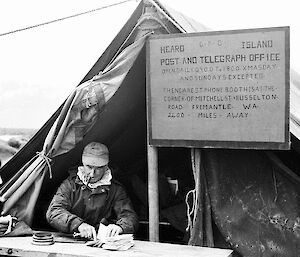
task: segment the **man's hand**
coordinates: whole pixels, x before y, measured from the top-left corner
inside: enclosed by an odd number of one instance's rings
[[[96,240],[96,231],[94,227],[86,223],[82,223],[78,228],[78,230],[80,234],[81,237],[87,238],[91,239]]]
[[[124,231],[123,230],[120,226],[113,224],[109,224],[107,227],[107,232],[106,236],[109,237],[115,236],[120,234]]]

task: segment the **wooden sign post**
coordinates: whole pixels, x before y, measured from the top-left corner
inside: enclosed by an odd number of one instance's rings
[[[159,202],[158,179],[158,158],[157,147],[148,145],[148,191],[149,213],[149,240],[153,242],[159,242]]]
[[[149,216],[158,218],[158,207],[151,201],[159,196],[153,196],[153,189],[158,190],[153,183],[157,183],[157,152],[154,147],[184,147],[207,148],[260,149],[286,150],[290,148],[289,117],[289,40],[289,27],[268,28],[182,34],[156,35],[150,37],[147,43],[147,106],[149,173]],[[150,223],[150,228],[157,225]]]

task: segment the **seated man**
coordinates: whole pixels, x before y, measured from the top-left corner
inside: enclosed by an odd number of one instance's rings
[[[138,223],[137,216],[133,208],[130,200],[121,184],[113,180],[111,171],[108,165],[109,159],[109,155],[108,148],[104,145],[93,141],[84,148],[82,156],[82,162],[83,166],[79,166],[77,171],[72,174],[60,185],[49,206],[46,215],[47,220],[51,226],[62,232],[69,233],[79,232],[81,237],[88,238],[95,238],[97,229],[100,223],[110,222],[115,219],[115,224],[108,224],[108,236],[114,236],[123,233],[135,233]]]

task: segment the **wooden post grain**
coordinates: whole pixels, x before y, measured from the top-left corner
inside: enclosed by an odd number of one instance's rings
[[[149,213],[149,240],[153,242],[159,242],[159,203],[158,180],[158,158],[157,147],[152,146],[148,145],[148,191]]]

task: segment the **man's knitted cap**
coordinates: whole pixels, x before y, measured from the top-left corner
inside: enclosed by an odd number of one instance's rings
[[[107,165],[109,161],[109,152],[107,146],[106,146],[103,144],[96,142],[91,142],[84,148],[82,156],[82,163],[87,165],[98,166],[100,167],[101,166]]]

